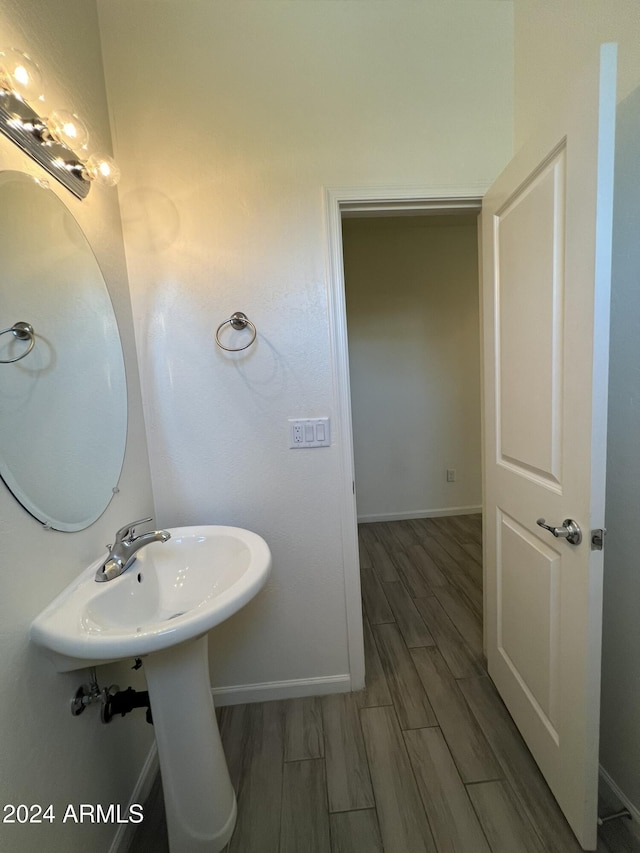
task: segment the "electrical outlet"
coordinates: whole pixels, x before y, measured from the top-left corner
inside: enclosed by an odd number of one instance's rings
[[[454,469],[447,469],[446,472],[446,481],[451,483],[456,481],[456,470]]]

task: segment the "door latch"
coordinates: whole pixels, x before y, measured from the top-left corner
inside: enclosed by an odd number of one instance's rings
[[[591,531],[591,550],[598,551],[603,550],[604,542],[604,538],[607,532],[605,527],[599,529],[595,529]]]

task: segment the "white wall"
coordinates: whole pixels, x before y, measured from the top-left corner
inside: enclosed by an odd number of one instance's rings
[[[0,787],[2,803],[55,804],[57,822],[17,826],[0,823],[0,850],[24,853],[90,851],[107,851],[117,827],[113,825],[77,825],[61,822],[67,803],[121,803],[126,806],[153,736],[144,719],[127,718],[102,727],[96,707],[73,719],[69,709],[70,698],[88,673],[57,674],[42,653],[28,643],[28,629],[33,618],[112,540],[114,530],[126,521],[151,514],[152,501],[120,221],[116,192],[92,189],[88,200],[80,202],[51,179],[50,184],[80,223],[94,249],[111,293],[123,340],[128,377],[129,427],[127,451],[119,493],[102,517],[88,529],[77,533],[46,532],[0,484],[0,550],[3,578],[0,606]],[[97,149],[109,150],[110,140],[95,5],[87,0],[0,0],[0,26],[3,46],[23,48],[37,58],[45,74],[49,107],[71,105],[85,116]],[[45,173],[2,136],[0,140],[0,169],[20,169],[45,178]],[[122,687],[143,682],[126,667],[102,668],[105,683],[119,681]]]
[[[158,515],[162,525],[205,522],[240,524],[263,534],[273,550],[274,570],[267,587],[247,608],[212,634],[213,680],[221,686],[340,676],[348,671],[340,517],[336,497],[340,494],[339,443],[348,439],[334,431],[331,449],[289,451],[286,418],[334,414],[326,283],[323,188],[328,186],[461,185],[490,181],[510,156],[512,132],[512,4],[504,2],[378,2],[204,0],[142,2],[100,0],[99,7],[107,84],[117,155],[125,168],[120,193]],[[227,356],[213,345],[214,328],[235,310],[245,311],[258,327],[258,343],[242,356]]]
[[[637,244],[640,179],[638,171],[638,86],[640,82],[640,5],[634,0],[556,0],[550,3],[537,0],[515,0],[515,137],[519,146],[545,109],[558,83],[580,68],[586,54],[595,51],[602,41],[619,42],[619,114],[614,206],[614,258],[613,262],[609,432],[607,455],[607,494],[604,593],[601,730],[601,765],[631,804],[640,810],[640,728],[638,724],[640,703],[640,634],[638,616],[640,531],[638,524],[640,496],[637,447],[640,431],[636,402],[640,387],[638,375],[638,339],[640,279]]]
[[[425,516],[442,511],[451,514],[481,505],[478,244],[477,217],[448,215],[386,218],[348,218],[343,221],[343,238],[358,516],[361,521]],[[456,469],[456,483],[446,482],[447,468]]]

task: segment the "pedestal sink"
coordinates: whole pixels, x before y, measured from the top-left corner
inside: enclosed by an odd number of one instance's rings
[[[139,551],[136,561],[124,574],[106,583],[95,583],[95,574],[103,559],[92,564],[35,619],[31,627],[31,640],[45,649],[60,673],[124,659],[143,657],[162,777],[171,853],[218,853],[225,847],[235,827],[236,803],[221,744],[209,682],[207,632],[245,605],[264,585],[271,567],[270,549],[261,537],[244,529],[220,526],[170,528],[171,540],[153,543]]]

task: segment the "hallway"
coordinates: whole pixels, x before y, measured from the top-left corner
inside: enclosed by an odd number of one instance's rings
[[[359,693],[232,706],[219,710],[220,726],[232,780],[238,794],[238,823],[227,853],[550,853],[579,853],[580,849],[485,671],[482,650],[481,517],[463,516],[360,525],[359,533],[365,626],[367,688]],[[167,853],[160,784],[157,779],[131,851],[135,853]],[[640,847],[621,820],[602,827],[598,853],[637,853]]]

